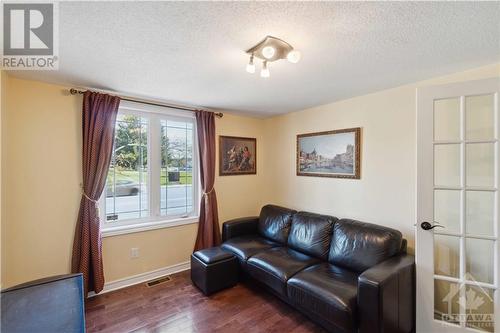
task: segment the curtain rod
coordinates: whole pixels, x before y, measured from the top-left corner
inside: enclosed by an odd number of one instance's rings
[[[122,100],[139,103],[143,104],[156,106],[165,107],[181,110],[190,111],[197,111],[197,109],[189,107],[175,105],[164,103],[150,101],[138,99],[118,95],[121,99]],[[71,95],[82,94],[86,91],[76,89],[72,87],[69,91]],[[208,111],[214,113],[217,117],[222,118],[224,114],[220,112]]]

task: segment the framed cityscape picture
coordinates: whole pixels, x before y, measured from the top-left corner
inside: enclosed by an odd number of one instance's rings
[[[256,138],[251,138],[227,136],[219,136],[219,176],[234,175],[256,174],[256,152],[257,148],[256,145]]]
[[[360,140],[361,128],[352,128],[322,132],[297,135],[297,145],[296,168],[298,176],[307,176],[326,177],[343,178],[360,179],[360,166],[361,162],[360,153]]]

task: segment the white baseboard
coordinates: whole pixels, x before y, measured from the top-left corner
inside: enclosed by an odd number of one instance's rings
[[[94,292],[89,292],[88,297],[99,295],[116,290],[155,279],[159,277],[167,275],[172,274],[190,269],[190,261],[184,262],[155,270],[139,274],[125,278],[112,281],[105,283],[103,290],[98,294]]]

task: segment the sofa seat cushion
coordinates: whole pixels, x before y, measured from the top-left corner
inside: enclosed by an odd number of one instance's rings
[[[240,261],[246,261],[252,256],[262,251],[270,249],[274,247],[281,246],[280,244],[259,236],[257,235],[251,235],[249,236],[243,236],[230,239],[222,244],[221,247],[223,250],[228,251],[232,253],[237,256]]]
[[[277,247],[257,254],[251,257],[247,262],[247,270],[252,277],[269,287],[280,295],[286,297],[286,283],[293,275],[307,267],[316,264],[320,260],[286,247]]]
[[[359,274],[341,267],[335,266],[328,263],[322,263],[307,268],[298,273],[287,281],[287,291],[290,302],[308,314],[319,317],[334,326],[340,331],[352,332],[355,328],[357,295],[357,283]]]

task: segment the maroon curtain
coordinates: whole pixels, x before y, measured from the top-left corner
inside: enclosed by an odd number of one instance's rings
[[[219,245],[221,242],[221,237],[218,220],[217,200],[214,188],[216,155],[215,146],[216,135],[215,132],[215,119],[214,113],[203,111],[196,111],[197,132],[199,149],[200,165],[200,177],[203,194],[200,204],[198,231],[194,250],[196,251],[201,249]]]
[[[97,202],[103,192],[112,154],[114,140],[115,122],[120,101],[119,97],[88,91],[84,93],[82,110],[83,150],[82,156],[83,176],[82,194],[79,213],[74,237],[72,263],[72,273],[83,272],[85,295],[90,291],[100,292],[104,285],[100,224]]]

